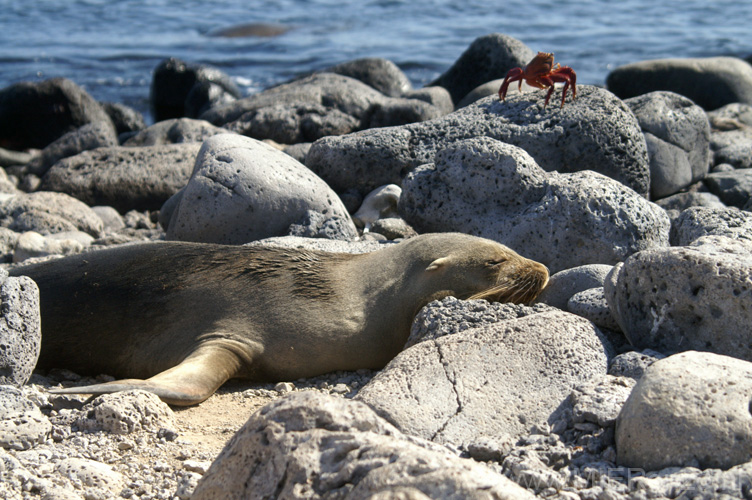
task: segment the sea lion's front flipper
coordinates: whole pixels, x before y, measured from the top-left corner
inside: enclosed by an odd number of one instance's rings
[[[49,390],[54,394],[90,394],[99,395],[137,389],[144,390],[155,394],[168,404],[179,406],[188,406],[200,403],[212,395],[224,382],[237,375],[244,363],[234,351],[218,346],[204,346],[193,353],[181,363],[148,379],[126,379],[86,386]]]

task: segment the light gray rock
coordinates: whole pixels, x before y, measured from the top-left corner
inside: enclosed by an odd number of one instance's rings
[[[398,66],[391,61],[381,58],[362,58],[335,65],[324,71],[350,77],[360,81],[372,87],[387,96],[394,97],[399,97],[413,89],[412,85],[408,77],[400,70]]]
[[[64,192],[90,205],[110,205],[122,213],[131,210],[157,210],[170,197],[187,183],[201,144],[195,143],[142,147],[123,147],[101,148],[64,159],[55,164],[43,177],[40,190]]]
[[[319,73],[278,86],[223,106],[214,107],[203,114],[201,118],[229,130],[258,139],[271,139],[282,144],[292,144],[302,142],[310,142],[328,135],[339,135],[369,127],[376,113],[383,124],[395,125],[434,118],[442,114],[439,108],[419,99],[408,100],[388,97],[370,86],[353,78],[332,73]]]
[[[3,307],[0,311],[0,384],[21,386],[27,383],[37,362],[41,346],[41,337],[39,295],[39,290],[34,281],[27,277],[8,277],[7,271],[3,270],[0,273],[0,303]]]
[[[162,429],[175,429],[174,415],[169,406],[152,393],[140,390],[131,390],[110,394],[105,394],[97,397],[83,407],[86,412],[75,424],[81,431],[98,431],[102,430],[114,434],[128,434],[143,430],[156,432]]]
[[[650,162],[650,191],[651,199],[658,199],[674,194],[689,185],[702,179],[708,172],[710,160],[710,126],[707,116],[703,110],[689,99],[673,92],[655,91],[624,101],[633,111],[645,136]]]
[[[618,377],[628,377],[638,381],[642,377],[646,369],[655,362],[666,357],[666,356],[650,349],[646,349],[641,352],[635,351],[629,351],[616,356],[609,362],[609,374]]]
[[[55,255],[69,255],[82,252],[91,242],[90,241],[85,244],[74,238],[52,238],[53,235],[45,236],[33,231],[28,231],[23,233],[18,237],[14,251],[12,261],[15,263],[19,263],[31,258],[43,257]]]
[[[383,184],[399,184],[406,173],[421,165],[432,162],[436,153],[459,140],[484,136],[523,148],[546,171],[570,172],[592,170],[613,178],[646,196],[649,189],[649,168],[647,151],[643,135],[633,114],[624,103],[603,89],[583,85],[578,87],[578,98],[562,108],[552,105],[543,110],[543,91],[509,95],[503,103],[496,97],[488,97],[438,119],[396,127],[368,130],[339,137],[327,137],[314,142],[306,158],[306,165],[319,175],[338,193],[354,187],[364,194]]]
[[[715,172],[707,175],[704,181],[710,191],[718,196],[722,202],[729,206],[733,206],[739,208],[743,208],[750,198],[752,194],[752,169],[744,169],[725,172]]]
[[[688,208],[695,207],[726,208],[726,205],[714,194],[707,192],[686,192],[675,194],[655,201],[655,203],[667,211],[674,210],[680,212]]]
[[[713,134],[714,138],[713,145],[717,146],[720,142],[725,145],[714,150],[713,155],[713,172],[728,171],[732,171],[735,169],[747,169],[752,168],[752,129],[748,128],[743,131],[737,132],[726,132]],[[718,139],[719,134],[725,136],[722,140]]]
[[[630,488],[635,491],[639,491],[646,498],[689,498],[714,500],[719,499],[745,499],[749,496],[750,486],[750,477],[752,477],[752,463],[748,462],[728,470],[712,469],[701,470],[695,467],[686,467],[682,468],[670,467],[660,471],[648,472],[644,476],[636,475],[630,479]],[[678,491],[680,496],[676,497]]]
[[[752,460],[752,417],[749,410],[749,402],[752,397],[752,363],[710,353],[691,351],[674,355],[652,364],[638,382],[620,413],[616,428],[616,439],[619,464],[647,470],[656,470],[670,467],[729,468]]]
[[[86,498],[117,498],[127,482],[126,476],[116,471],[109,465],[96,461],[83,458],[69,458],[57,464],[55,468],[57,472],[68,478],[74,479],[73,483],[81,486]]]
[[[672,224],[670,236],[672,246],[687,246],[697,239],[703,236],[715,235],[744,240],[752,242],[752,213],[734,208],[722,208],[694,207],[682,211]]]
[[[414,345],[395,358],[355,396],[407,434],[465,449],[484,440],[514,440],[529,433],[533,427],[552,423],[567,407],[567,399],[572,389],[579,384],[599,380],[607,373],[607,349],[597,328],[589,321],[562,311],[552,311],[485,325]]]
[[[752,320],[752,288],[749,284],[752,279],[752,242],[719,236],[704,236],[688,246],[646,250],[633,255],[614,268],[604,287],[609,306],[621,329],[634,347],[638,349],[650,348],[666,354],[689,350],[707,351],[752,361],[752,347],[748,341],[748,326]]]
[[[549,281],[546,287],[536,299],[533,303],[543,303],[563,310],[567,310],[567,305],[570,298],[579,292],[598,287],[602,287],[606,276],[614,266],[602,264],[590,264],[560,271],[550,276]]]
[[[577,387],[570,396],[572,405],[572,419],[575,424],[588,422],[596,424],[600,427],[614,427],[618,417],[636,382],[631,378],[606,375],[602,380]]]
[[[499,303],[482,300],[462,300],[449,296],[439,301],[431,302],[418,312],[411,327],[411,332],[405,344],[405,348],[427,340],[434,340],[444,336],[453,334],[474,328],[505,321],[521,318],[529,315],[556,311],[543,303],[529,306],[507,303]]]
[[[659,90],[670,91],[687,97],[706,110],[714,110],[730,103],[743,103],[752,104],[752,67],[741,59],[730,57],[711,57],[705,58],[666,59],[642,61],[618,67],[609,74],[606,80],[607,88],[622,99],[628,98]]]
[[[9,176],[7,172],[3,169],[4,170],[0,170],[0,193],[6,195],[10,195],[21,194],[22,192],[18,187],[12,177]]]
[[[51,430],[52,426],[50,422],[32,402],[25,398],[22,392],[17,388],[5,385],[0,385],[0,447],[13,450],[27,450],[45,441]]]
[[[707,113],[710,122],[714,129],[719,130],[737,129],[744,125],[752,126],[752,105],[738,102],[729,104]]]
[[[474,499],[533,499],[533,495],[483,464],[460,458],[438,445],[403,435],[362,403],[310,392],[298,392],[269,404],[254,414],[229,442],[197,485],[191,500],[273,497],[295,499],[345,498],[352,500],[383,498],[401,498],[394,492],[408,490],[411,498]]]
[[[0,262],[12,262],[17,242],[20,236],[20,234],[14,231],[4,227],[0,227]]]
[[[498,95],[501,85],[503,84],[504,78],[493,80],[482,84],[475,88],[463,97],[461,101],[456,105],[457,109],[464,107],[486,97],[494,95]]]
[[[62,136],[43,149],[40,155],[27,164],[27,171],[38,176],[44,175],[51,166],[61,159],[75,155],[85,151],[103,147],[118,146],[118,141],[114,125],[109,121],[99,121],[84,125],[77,129]]]
[[[523,149],[484,136],[455,143],[436,153],[435,163],[421,166],[409,174],[403,182],[399,208],[404,219],[420,233],[456,231],[480,236],[499,241],[525,256],[546,265],[552,273],[587,264],[613,264],[642,249],[667,246],[670,223],[665,211],[647,201],[622,184],[594,172],[579,172],[571,174],[545,173]]]
[[[357,238],[357,232],[353,232],[354,226],[352,220],[348,217],[333,217],[315,210],[307,210],[299,221],[290,225],[288,229],[288,234],[292,236],[297,236],[311,238],[321,238],[337,240],[342,239],[348,240]]]
[[[217,127],[206,121],[202,120],[186,118],[178,118],[161,121],[154,124],[130,137],[127,141],[123,143],[123,146],[146,146],[176,144],[195,142],[201,143],[208,138],[218,134],[227,133],[227,130]]]
[[[429,103],[419,99],[399,98],[392,98],[380,103],[374,103],[363,117],[359,125],[359,129],[366,129],[384,127],[397,126],[439,118],[445,114],[437,107]]]
[[[449,93],[444,87],[436,86],[429,86],[409,91],[404,94],[403,97],[410,99],[422,100],[435,106],[443,116],[454,111],[454,105],[451,97]]]
[[[104,227],[104,232],[114,232],[122,229],[126,226],[123,218],[117,210],[109,206],[95,206],[91,209],[102,219]]]
[[[393,184],[389,184],[377,188],[367,194],[357,212],[353,216],[353,222],[360,228],[364,228],[367,232],[373,223],[382,218],[397,217],[399,213],[397,208],[402,191],[400,186]]]
[[[0,201],[0,225],[7,227],[17,232],[34,231],[44,234],[79,230],[96,237],[103,235],[103,222],[86,204],[64,193],[48,192],[40,192],[16,195]]]
[[[534,51],[520,41],[512,37],[497,33],[492,33],[475,39],[454,64],[442,75],[429,85],[444,87],[449,91],[454,102],[459,103],[464,96],[476,87],[488,81],[503,78],[509,70],[515,67],[524,67],[535,55]]]
[[[317,238],[310,238],[295,236],[283,236],[281,237],[271,237],[258,240],[248,243],[247,246],[255,246],[259,245],[280,247],[285,248],[310,249],[336,253],[351,253],[355,254],[376,251],[382,249],[386,246],[395,243],[391,242],[367,241],[363,240],[355,241],[332,240]]]
[[[27,164],[35,158],[40,153],[38,152],[33,153],[24,151],[15,151],[3,148],[0,148],[0,166],[4,168],[14,166],[22,166]]]
[[[202,146],[189,182],[176,198],[168,201],[168,209],[172,214],[167,230],[167,238],[173,240],[239,244],[263,238],[287,234],[292,224],[304,224],[309,211],[318,212],[325,220],[323,224],[334,224],[339,231],[338,235],[343,239],[357,238],[357,231],[349,215],[336,194],[318,177],[291,157],[268,145],[250,138],[232,134],[211,137]]]
[[[370,233],[374,235],[378,234],[383,236],[389,240],[395,240],[401,238],[409,238],[417,235],[418,233],[401,218],[394,217],[392,218],[383,218],[376,221],[371,225]]]
[[[283,145],[283,151],[287,154],[291,156],[299,162],[305,165],[305,159],[308,151],[312,143],[307,142],[305,143],[301,143],[290,145]]]
[[[710,145],[713,155],[714,172],[726,170],[752,168],[752,105],[740,103],[732,103],[707,114],[712,128],[710,140]]]
[[[610,310],[605,295],[603,287],[598,287],[578,292],[569,299],[565,310],[587,319],[599,327],[618,331],[619,327]]]

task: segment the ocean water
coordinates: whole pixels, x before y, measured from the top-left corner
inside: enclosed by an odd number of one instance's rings
[[[397,63],[418,88],[448,69],[475,38],[497,31],[518,38],[536,51],[555,52],[556,61],[576,69],[579,83],[603,84],[610,70],[620,65],[641,60],[670,57],[745,56],[752,54],[752,1],[748,0],[556,0],[457,1],[445,0],[367,0],[355,2],[320,0],[243,1],[239,0],[0,0],[0,88],[21,81],[37,81],[61,75],[73,80],[99,100],[125,103],[147,114],[152,70],[167,56],[216,66],[231,76],[247,94],[311,71],[360,57],[384,57]],[[213,36],[220,30],[247,23],[261,23],[284,27],[288,31],[273,37],[229,37]]]

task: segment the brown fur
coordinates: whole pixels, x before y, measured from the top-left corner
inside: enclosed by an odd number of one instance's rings
[[[234,377],[263,381],[291,380],[337,370],[376,369],[383,367],[403,347],[415,314],[429,301],[449,296],[518,302],[529,302],[543,289],[549,276],[544,266],[521,257],[497,242],[460,234],[445,233],[419,236],[376,252],[356,255],[264,247],[244,247],[177,242],[138,244],[97,251],[15,269],[11,274],[31,276],[40,287],[43,339],[39,368],[64,367],[83,374],[107,373],[125,380],[58,391],[99,394],[137,388],[154,392],[170,404],[195,404],[209,397],[223,382]]]

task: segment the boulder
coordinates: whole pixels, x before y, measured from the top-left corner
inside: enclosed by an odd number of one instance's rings
[[[402,97],[412,99],[424,101],[435,106],[439,111],[441,115],[445,115],[454,111],[454,106],[450,94],[445,88],[438,86],[430,86],[409,91],[404,93]]]
[[[686,209],[693,207],[722,208],[726,208],[726,205],[714,194],[707,192],[681,192],[655,201],[655,203],[667,211],[675,211],[680,212]]]
[[[92,499],[109,498],[117,498],[126,486],[127,480],[123,474],[114,470],[110,465],[100,462],[83,458],[68,458],[56,464],[55,471],[63,477],[71,479],[75,485],[79,485],[85,494],[84,498]]]
[[[284,153],[268,145],[250,138],[232,134],[213,136],[204,143],[196,160],[194,170],[186,187],[167,203],[167,209],[162,211],[171,214],[166,230],[168,239],[233,244],[240,244],[267,237],[286,235],[293,224],[318,223],[319,230],[326,232],[328,226],[335,225],[341,239],[357,238],[357,232],[348,213],[335,193],[320,179],[303,165]]]
[[[0,384],[0,447],[12,450],[28,450],[44,442],[52,429],[52,425],[47,417],[42,414],[38,407],[23,395],[22,391],[15,387]]]
[[[701,108],[685,97],[671,92],[652,92],[624,101],[634,113],[645,136],[650,161],[651,199],[661,198],[674,194],[680,190],[700,180],[708,173],[710,158],[709,138],[710,134],[710,127],[707,116]]]
[[[568,397],[573,388],[581,384],[602,379],[607,371],[607,348],[596,326],[586,320],[562,311],[551,311],[531,314],[515,319],[496,321],[486,318],[477,326],[448,335],[420,342],[405,350],[396,357],[359,392],[356,398],[366,403],[404,433],[467,450],[487,440],[514,441],[530,433],[533,427],[551,424],[568,408]],[[453,323],[463,317],[464,307],[450,303],[442,305],[453,308],[445,314],[453,314]],[[436,321],[434,328],[441,328]]]
[[[123,146],[146,146],[189,143],[194,142],[201,143],[208,138],[223,133],[227,133],[227,130],[215,126],[203,120],[187,118],[176,118],[174,119],[169,119],[156,123],[136,133],[123,143]]]
[[[142,147],[119,147],[101,148],[61,160],[50,168],[41,181],[40,190],[66,193],[90,205],[110,205],[122,213],[131,210],[158,210],[164,202],[184,186],[190,177],[192,167],[201,145],[197,143]]]
[[[689,246],[650,249],[635,254],[616,266],[606,281],[604,288],[611,311],[631,344],[638,349],[649,348],[667,354],[691,350],[707,351],[752,361],[752,347],[748,338],[748,326],[752,320],[752,288],[749,284],[752,279],[752,242],[719,236],[706,236],[696,240]]]
[[[82,415],[75,423],[76,427],[83,432],[89,432],[104,431],[109,433],[123,435],[141,431],[156,432],[162,429],[175,429],[174,413],[167,404],[162,401],[154,394],[141,390],[130,390],[109,394],[104,394],[96,397],[84,405]]]
[[[0,201],[0,226],[7,227],[17,232],[34,231],[43,234],[49,234],[79,230],[96,237],[103,236],[103,222],[86,204],[66,194],[40,191],[38,192],[13,196]]]
[[[84,151],[91,150],[101,147],[118,146],[118,139],[112,123],[99,121],[87,124],[77,129],[67,133],[51,143],[41,151],[41,155],[35,158],[27,164],[27,172],[40,176],[44,175],[51,166],[61,159],[76,155]]]
[[[33,231],[27,231],[19,235],[13,252],[12,261],[15,263],[19,263],[31,258],[44,257],[54,255],[59,256],[75,254],[83,251],[85,247],[90,246],[92,238],[87,234],[91,241],[84,243],[76,238],[55,238],[54,236],[64,235],[68,233],[57,233],[53,235],[44,236],[37,232]]]
[[[567,302],[566,310],[571,313],[586,319],[590,321],[600,328],[608,330],[618,331],[619,327],[610,310],[603,287],[597,287],[581,291],[573,295]],[[625,340],[621,335],[619,340]]]
[[[727,105],[707,113],[710,123],[714,130],[727,130],[738,129],[744,126],[752,126],[752,106],[748,104],[736,102]]]
[[[37,83],[21,82],[0,90],[0,143],[5,148],[21,151],[31,148],[42,149],[65,134],[93,122],[110,122],[110,118],[99,103],[92,98],[86,91],[71,81],[63,78],[54,78]]]
[[[563,270],[551,275],[547,286],[533,302],[546,304],[563,310],[567,310],[567,304],[571,297],[580,292],[594,288],[602,287],[606,276],[614,266],[601,264],[591,264]]]
[[[363,228],[367,231],[371,229],[372,224],[378,220],[383,218],[398,217],[398,209],[397,209],[402,190],[398,185],[392,184],[378,187],[367,195],[364,199],[360,207],[353,216],[353,221],[359,228]]]
[[[607,76],[606,83],[608,89],[622,99],[629,98],[659,90],[670,91],[685,96],[706,110],[714,110],[730,103],[741,103],[752,104],[752,67],[741,59],[730,57],[710,57],[704,58],[670,59],[651,60],[628,64],[615,69]]]
[[[204,113],[201,118],[229,130],[258,139],[270,139],[282,144],[292,144],[312,141],[328,135],[339,135],[374,126],[398,125],[435,118],[443,114],[440,108],[420,99],[390,98],[366,84],[353,78],[332,73],[318,73],[311,76],[280,85],[224,106],[218,106]]]
[[[615,434],[619,465],[651,471],[670,467],[729,468],[752,460],[752,417],[749,410],[749,402],[752,397],[752,363],[725,356],[704,352],[689,351],[674,355],[654,363],[647,368],[624,405],[618,418]]]
[[[622,101],[603,89],[581,85],[576,100],[560,108],[554,105],[543,108],[544,91],[509,95],[503,103],[496,97],[488,97],[443,117],[425,122],[396,127],[368,130],[339,137],[326,137],[315,142],[306,156],[306,164],[339,193],[355,187],[363,194],[385,184],[399,184],[406,174],[421,165],[432,162],[436,153],[452,143],[463,139],[485,136],[523,148],[546,171],[570,172],[592,170],[615,179],[646,197],[649,190],[650,176],[647,151],[644,139],[634,115]]]
[[[523,149],[485,137],[481,137],[450,144],[435,155],[435,163],[424,165],[411,172],[404,181],[398,209],[405,220],[420,233],[457,231],[493,239],[511,247],[526,257],[544,263],[552,273],[587,264],[615,264],[638,250],[668,245],[669,221],[664,211],[620,183],[594,172],[579,172],[571,174],[546,173]]]
[[[609,364],[609,375],[620,377],[626,377],[638,380],[643,376],[646,369],[655,362],[666,357],[666,356],[650,349],[646,349],[642,351],[628,351],[614,357]]]
[[[112,121],[118,136],[132,133],[145,129],[146,125],[143,115],[138,111],[129,106],[120,103],[106,102],[102,102],[101,105]]]
[[[456,108],[461,108],[473,103],[485,97],[496,95],[498,95],[501,85],[503,84],[504,78],[493,80],[482,84],[475,88],[467,94],[462,99],[457,105]],[[525,83],[522,87],[526,87]]]
[[[39,305],[39,290],[35,283],[28,277],[8,277],[7,271],[3,270],[0,273],[0,303],[2,307],[0,318],[0,384],[21,386],[27,383],[37,362],[41,346],[40,310]]]
[[[748,169],[752,168],[752,127],[746,126],[744,129],[719,132],[713,132],[711,136],[711,147],[713,151],[713,158],[714,172],[718,172],[723,164],[725,170],[742,169]]]
[[[454,103],[459,103],[463,97],[476,87],[486,82],[504,77],[509,70],[515,67],[525,67],[535,55],[534,51],[520,41],[512,37],[497,33],[493,33],[475,39],[472,43],[452,66],[438,78],[428,85],[445,87],[449,92]]]
[[[713,164],[717,167],[724,165],[739,169],[752,168],[752,105],[740,103],[731,103],[707,114],[712,128],[710,146],[713,153]]]
[[[490,302],[483,300],[462,300],[449,296],[438,301],[432,302],[419,311],[413,322],[410,334],[405,344],[405,349],[421,342],[433,340],[475,328],[483,327],[493,324],[517,319],[532,315],[558,311],[556,309],[544,304],[535,304],[530,306],[518,304]]]
[[[752,169],[744,169],[725,172],[715,172],[708,175],[704,181],[710,191],[719,197],[721,201],[727,205],[739,208],[743,208],[752,195]]]
[[[672,246],[686,246],[703,236],[715,235],[752,242],[752,213],[734,208],[691,207],[683,211],[672,224],[670,235],[670,241]]]
[[[412,90],[412,84],[406,75],[400,70],[398,66],[391,61],[381,58],[363,58],[350,61],[333,66],[325,70],[325,72],[334,73],[356,79],[372,87],[388,97],[399,97]]]
[[[221,102],[225,99],[233,99],[241,97],[241,92],[228,76],[224,72],[206,65],[188,63],[172,57],[161,62],[154,71],[150,93],[151,110],[156,123],[171,118],[180,118],[186,116],[186,102],[194,86],[204,84],[216,87],[213,96],[210,91],[206,93],[207,101],[200,104],[193,100],[191,106],[195,109],[202,109],[205,105],[209,106],[214,102]],[[189,117],[197,118],[198,114]]]
[[[281,498],[314,500],[328,498],[345,498],[352,500],[399,498],[483,499],[492,498],[501,500],[534,499],[534,495],[483,464],[458,457],[445,448],[426,441],[405,436],[361,403],[311,392],[298,392],[270,403],[255,413],[230,441],[198,483],[190,499],[197,500],[236,498]]]

